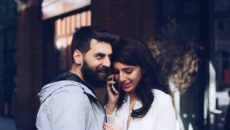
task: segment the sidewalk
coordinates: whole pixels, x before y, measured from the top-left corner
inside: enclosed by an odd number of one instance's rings
[[[0,115],[0,130],[17,130],[16,127],[14,120],[12,118],[2,117]]]

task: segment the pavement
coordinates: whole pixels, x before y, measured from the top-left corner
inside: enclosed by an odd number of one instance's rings
[[[19,130],[17,129],[16,128],[15,122],[12,118],[4,117],[0,116],[0,130]]]

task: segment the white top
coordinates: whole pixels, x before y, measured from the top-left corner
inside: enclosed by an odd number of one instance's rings
[[[155,89],[153,90],[154,96],[154,100],[147,114],[142,118],[135,118],[130,121],[129,128],[127,125],[129,109],[130,102],[130,98],[131,97],[127,96],[127,101],[122,105],[120,109],[115,109],[115,110],[111,115],[107,115],[108,121],[108,123],[111,123],[116,125],[124,130],[176,130],[176,122],[175,111],[173,106],[171,97],[160,90]],[[141,101],[136,101],[134,108],[134,110],[135,110],[141,107],[142,105]]]

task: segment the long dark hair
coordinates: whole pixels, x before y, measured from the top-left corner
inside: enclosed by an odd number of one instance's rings
[[[152,91],[153,88],[158,89],[159,89],[166,92],[167,90],[167,85],[163,85],[159,80],[158,73],[157,65],[154,58],[153,57],[150,50],[145,43],[143,43],[140,41],[134,39],[128,38],[121,38],[117,43],[113,45],[113,50],[112,63],[116,62],[120,62],[128,65],[139,66],[141,67],[142,74],[142,78],[138,84],[135,90],[135,93],[142,103],[142,107],[139,109],[133,111],[131,115],[133,117],[140,118],[144,117],[150,108],[152,103],[154,99],[154,95]],[[120,95],[118,99],[117,105],[118,109],[121,107],[124,102],[125,97],[125,93],[122,89]]]

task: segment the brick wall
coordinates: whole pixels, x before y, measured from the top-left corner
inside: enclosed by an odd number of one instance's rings
[[[3,108],[4,105],[3,100],[4,100],[3,97],[4,97],[3,94],[3,86],[4,88],[3,83],[3,73],[4,63],[3,65],[4,61],[4,58],[3,60],[4,55],[3,51],[4,52],[3,48],[4,49],[3,37],[4,36],[0,35],[0,115],[3,115],[4,112],[2,111],[4,111]],[[0,31],[2,31],[1,29]]]
[[[18,27],[17,50],[18,48],[17,55],[17,81],[16,104],[16,110],[15,119],[17,128],[25,130],[35,130],[35,121],[37,112],[38,104],[38,99],[37,95],[38,91],[42,85],[43,79],[43,53],[42,28],[41,13],[41,9],[39,5],[38,0],[34,1],[31,0],[30,6],[24,10],[20,11],[18,15],[19,16],[18,21]]]
[[[40,7],[39,0],[31,0],[32,6],[23,11],[19,12],[18,27],[18,36],[17,43],[18,47],[17,64],[17,93],[16,106],[17,110],[15,117],[17,127],[26,130],[31,130],[35,129],[35,124],[34,126],[38,106],[37,93],[41,86],[45,77],[44,66],[44,62],[47,62],[43,59],[44,51],[43,44],[44,40],[42,35],[43,33],[42,27],[43,25],[40,15]],[[91,8],[92,10],[92,24],[94,25],[101,26],[109,30],[122,36],[129,36],[137,38],[146,41],[150,38],[154,36],[155,28],[155,0],[116,0],[112,1],[106,0],[93,0]]]
[[[147,41],[152,37],[154,36],[155,28],[155,9],[155,0],[121,0],[111,1],[105,0],[101,0],[99,1],[92,1],[92,24],[94,25],[101,26],[113,32],[123,36],[128,36],[137,38],[142,40]]]
[[[142,40],[146,42],[155,36],[155,16],[156,11],[155,6],[155,0],[116,0],[112,1],[104,0],[94,0],[96,1],[91,1],[92,17],[92,25],[100,26],[117,34],[123,36],[133,37]],[[101,89],[99,90],[95,90],[97,95],[101,101],[105,99],[104,98],[105,90]]]

